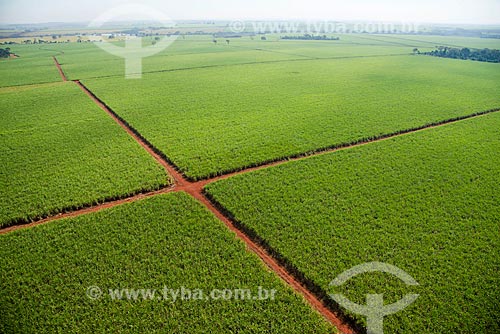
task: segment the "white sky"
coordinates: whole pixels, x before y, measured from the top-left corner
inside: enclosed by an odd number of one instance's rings
[[[156,8],[175,20],[190,19],[284,19],[323,20],[349,20],[411,22],[447,23],[484,24],[500,24],[500,0],[381,0],[377,1],[359,0],[233,0],[149,0],[136,1],[129,0],[0,0],[0,23],[82,22],[90,21],[109,9],[124,3],[140,3]]]

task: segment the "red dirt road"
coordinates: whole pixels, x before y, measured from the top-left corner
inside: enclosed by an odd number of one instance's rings
[[[53,57],[53,59],[58,70],[61,77],[64,82],[68,81],[68,80],[58,61],[56,57]]]
[[[107,202],[99,205],[86,208],[71,212],[60,214],[27,224],[20,225],[16,225],[0,229],[0,235],[5,234],[18,230],[35,227],[36,226],[45,224],[54,221],[66,218],[71,218],[76,217],[87,214],[94,213],[106,209],[125,204],[130,203],[147,198],[175,191],[173,187],[163,189],[143,194],[140,194],[130,197],[124,199]]]
[[[132,130],[113,112],[103,103],[89,90],[79,81],[74,81],[83,91],[86,95],[90,97],[97,105],[111,117],[138,143],[161,165],[163,166],[168,173],[174,180],[174,184],[183,184],[184,180],[183,176],[173,167],[168,163],[148,145]]]

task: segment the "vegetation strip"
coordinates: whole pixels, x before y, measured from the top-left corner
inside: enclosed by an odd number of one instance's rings
[[[235,175],[275,166],[292,161],[301,160],[306,158],[329,153],[341,150],[348,149],[368,144],[390,139],[401,136],[437,127],[455,123],[461,121],[481,116],[500,111],[500,108],[496,108],[485,111],[446,120],[441,122],[437,122],[410,129],[398,131],[393,133],[385,134],[371,138],[362,139],[348,143],[340,144],[318,149],[313,151],[301,153],[284,158],[273,160],[247,167],[243,167],[239,170],[223,173],[219,176],[211,177],[197,182],[207,185],[206,184],[231,177]]]
[[[3,158],[0,174],[3,200],[0,204],[0,225],[5,226],[27,224],[66,212],[71,212],[109,202],[165,188],[171,184],[171,178],[163,168],[106,114],[73,83],[58,82],[48,86],[0,89],[0,96],[5,107],[0,113],[2,121],[0,128],[0,154]]]
[[[14,58],[4,61],[0,61],[0,88],[8,87],[29,86],[38,84],[59,82],[61,77],[57,69],[54,65],[53,57],[47,57],[33,58],[27,57],[23,56],[18,58]]]
[[[288,52],[283,52],[274,50],[270,50],[262,48],[255,48],[239,45],[231,45],[231,47],[235,48],[239,48],[256,51],[267,52],[274,53],[283,54],[291,56],[300,57],[310,60],[318,59],[320,58],[308,56],[304,55],[287,53]]]
[[[184,71],[203,69],[216,68],[235,67],[243,65],[248,65],[271,64],[277,63],[298,62],[302,62],[326,60],[334,60],[353,59],[370,58],[391,57],[406,56],[413,55],[410,52],[406,53],[399,53],[376,55],[343,56],[315,58],[307,56],[293,55],[287,53],[281,52],[277,52],[265,50],[259,50],[260,51],[265,51],[287,55],[293,56],[306,57],[308,58],[289,59],[273,60],[265,61],[249,62],[230,64],[223,64],[209,65],[190,67],[169,69],[149,71],[143,71],[142,74],[149,74],[164,73]],[[86,80],[93,79],[103,79],[112,78],[123,77],[123,74],[115,74],[111,75],[96,76],[85,78]],[[258,50],[253,49],[251,49],[256,51]]]
[[[487,62],[498,63],[500,62],[500,50],[490,49],[453,48],[443,46],[439,46],[436,50],[428,52],[418,53],[420,54],[433,56],[438,57],[455,59],[468,60]]]

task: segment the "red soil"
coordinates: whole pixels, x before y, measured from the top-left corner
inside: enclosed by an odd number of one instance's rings
[[[60,219],[77,217],[83,215],[100,211],[106,209],[125,204],[130,203],[157,195],[164,194],[174,191],[174,187],[168,188],[143,194],[139,194],[134,196],[119,200],[107,202],[99,205],[86,208],[71,212],[60,214],[27,224],[20,225],[16,225],[0,229],[0,235],[5,234],[18,230],[35,227],[36,226],[45,224]]]
[[[55,64],[63,81],[67,81],[67,78],[62,69],[57,59],[55,58],[57,57],[53,57]]]

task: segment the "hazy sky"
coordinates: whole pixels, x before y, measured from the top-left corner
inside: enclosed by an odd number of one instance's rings
[[[128,3],[141,3],[156,8],[175,20],[186,19],[296,19],[392,21],[447,23],[469,23],[500,24],[500,0],[380,0],[376,1],[360,0],[192,0],[146,0],[140,1],[124,0],[0,0],[0,23],[7,23],[80,22],[90,21],[105,11],[121,4]]]

